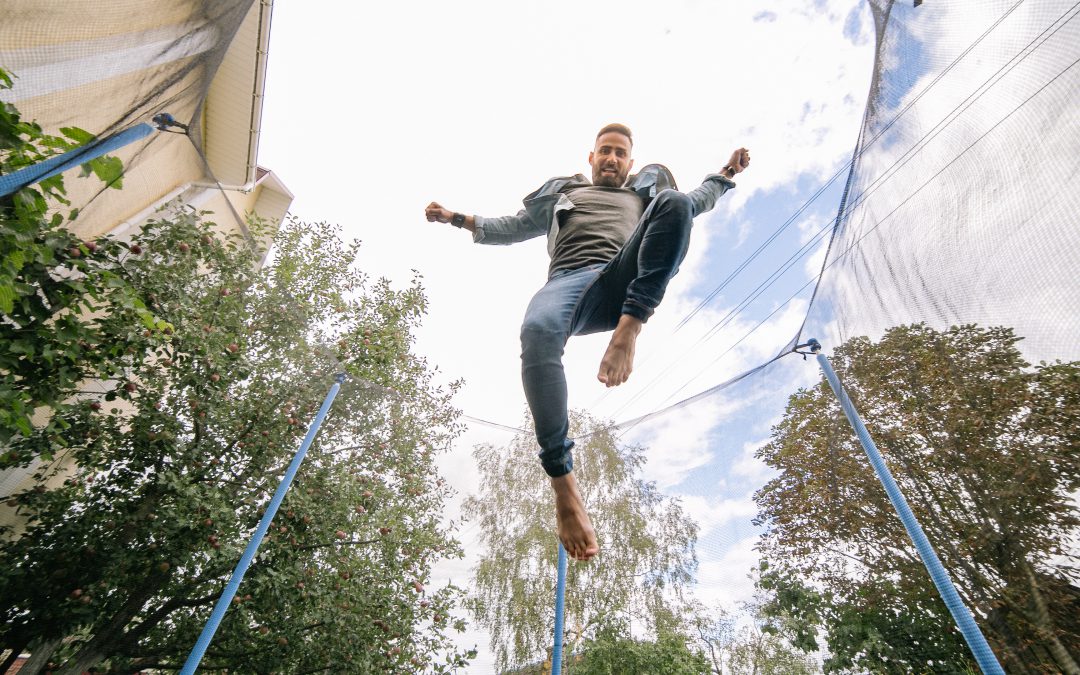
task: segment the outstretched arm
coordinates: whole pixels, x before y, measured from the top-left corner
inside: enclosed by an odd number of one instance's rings
[[[750,160],[749,150],[745,148],[737,148],[732,154],[728,162],[719,173],[708,175],[702,185],[688,193],[694,207],[694,217],[712,209],[719,198],[735,184],[730,180],[749,166]]]
[[[485,218],[480,216],[460,214],[446,209],[436,202],[432,202],[425,208],[425,216],[429,222],[451,223],[472,233],[474,242],[486,244],[511,244],[544,234],[547,229],[535,225],[523,209],[517,215],[494,218]]]

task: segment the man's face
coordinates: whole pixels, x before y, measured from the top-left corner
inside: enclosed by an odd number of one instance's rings
[[[608,132],[597,138],[594,149],[589,155],[589,162],[592,168],[592,181],[594,185],[610,187],[621,187],[625,182],[633,165],[631,157],[631,143],[628,137],[618,132]]]

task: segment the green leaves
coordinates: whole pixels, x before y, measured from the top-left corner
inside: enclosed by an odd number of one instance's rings
[[[96,139],[96,136],[86,131],[76,127],[62,127],[60,130],[61,134],[75,142],[78,145],[84,145]]]
[[[52,281],[47,292],[72,309],[58,314],[43,306],[49,327],[9,335],[10,367],[32,362],[47,386],[36,389],[30,376],[10,383],[10,411],[26,410],[26,401],[53,399],[52,426],[26,430],[4,461],[20,462],[61,452],[73,462],[42,473],[50,488],[18,494],[18,514],[29,524],[23,537],[0,545],[0,603],[6,639],[55,633],[70,636],[55,658],[68,659],[95,644],[113,669],[139,671],[141,664],[180,661],[190,648],[226,579],[342,361],[351,372],[216,638],[206,667],[256,671],[312,669],[325,664],[353,663],[359,671],[391,669],[453,672],[468,660],[448,637],[459,628],[447,619],[462,597],[457,588],[429,588],[430,567],[438,558],[461,553],[439,518],[449,488],[435,474],[433,447],[446,447],[457,432],[448,394],[431,385],[432,373],[407,352],[421,289],[394,290],[383,282],[368,287],[330,227],[290,221],[283,226],[277,257],[294,270],[287,285],[278,284],[275,268],[257,269],[261,254],[186,208],[150,223],[127,244],[101,239],[75,259],[79,280]],[[94,632],[102,616],[125,628],[112,636]],[[344,288],[349,294],[336,309],[321,302]],[[91,560],[92,567],[72,569],[69,560]],[[134,643],[147,662],[126,656]],[[253,222],[255,236],[265,236],[264,224]],[[95,387],[84,383],[87,372],[95,373]],[[293,288],[308,288],[308,296],[293,296]],[[433,664],[436,655],[447,655],[448,664]]]
[[[1076,430],[1079,419],[1075,402],[1080,394],[1080,363],[1029,366],[1015,347],[1019,339],[1006,327],[959,326],[940,332],[921,324],[891,328],[878,343],[856,337],[837,349],[832,362],[940,558],[1009,672],[1038,663],[1043,670],[1067,670],[1071,667],[1050,652],[1035,654],[1028,645],[1043,639],[1065,641],[1080,630],[1080,623],[1026,610],[1043,595],[1065,604],[1075,591],[1064,591],[1077,557],[1059,544],[1076,537],[1080,514],[1072,497],[1080,472]],[[804,647],[815,626],[823,628],[832,655],[826,670],[908,668],[917,670],[930,661],[959,672],[972,667],[970,656],[826,383],[793,394],[784,417],[758,455],[780,473],[754,495],[760,509],[758,522],[769,528],[760,545],[772,566],[759,585],[773,594],[771,609],[789,621],[787,634]],[[1027,571],[1040,569],[1033,584]]]
[[[457,384],[441,389],[424,360],[408,352],[426,301],[418,281],[401,290],[368,278],[353,267],[357,244],[341,242],[338,227],[289,219],[279,229],[253,218],[250,240],[185,206],[164,213],[123,243],[107,237],[85,242],[66,229],[59,207],[68,204],[59,175],[0,202],[0,466],[34,468],[30,488],[5,496],[6,521],[18,523],[20,537],[0,536],[0,648],[62,638],[51,660],[129,673],[183,662],[336,373],[347,370],[348,378],[231,607],[204,668],[252,672],[339,670],[344,663],[355,672],[451,672],[465,666],[471,652],[455,648],[450,636],[463,627],[449,618],[462,599],[456,587],[430,588],[430,569],[441,557],[460,556],[460,547],[439,516],[450,489],[435,475],[435,448],[447,448],[460,429],[450,398]],[[92,134],[69,127],[53,138],[0,103],[0,172],[6,173],[93,139]],[[115,159],[88,161],[83,172],[118,188],[123,169]],[[268,244],[277,233],[276,265],[259,269],[265,252],[251,242]]]
[[[30,414],[45,420],[39,432],[48,436],[62,429],[63,412],[71,403],[72,388],[80,380],[96,377],[111,378],[115,367],[106,363],[100,352],[86,355],[73,346],[102,340],[93,320],[60,321],[73,313],[101,310],[115,301],[122,310],[138,310],[138,304],[126,296],[128,283],[112,269],[118,265],[120,249],[114,246],[95,251],[62,227],[64,217],[49,210],[67,203],[62,175],[56,175],[0,201],[0,310],[6,319],[0,325],[0,426],[0,445],[36,433]],[[45,135],[37,124],[22,122],[16,109],[5,103],[0,118],[0,173],[9,173],[94,139],[92,134],[73,127],[62,129],[63,138]],[[88,164],[89,170],[116,187],[123,168],[116,158],[100,158]],[[0,461],[0,469],[13,462],[22,462],[33,454],[17,452]],[[11,76],[0,69],[0,85],[10,87]],[[51,448],[43,446],[42,453],[51,454]]]
[[[582,413],[571,415],[571,435],[581,440],[575,448],[575,474],[600,541],[601,553],[595,562],[569,566],[566,598],[567,654],[584,641],[596,638],[601,627],[616,625],[631,616],[651,630],[673,632],[680,627],[675,619],[680,610],[670,603],[686,587],[697,563],[693,548],[698,528],[677,502],[663,497],[654,485],[635,478],[643,457],[643,448],[618,446],[610,430]],[[479,446],[474,452],[486,490],[464,502],[465,515],[480,528],[485,550],[475,574],[476,593],[471,600],[473,616],[488,630],[499,666],[504,669],[541,660],[552,639],[557,548],[556,527],[549,481],[536,459],[532,434],[516,437],[508,447]]]
[[[599,632],[595,638],[585,643],[580,654],[573,657],[574,665],[570,670],[577,675],[627,675],[661,673],[668,675],[705,675],[712,672],[710,665],[704,655],[690,649],[685,638],[676,634],[662,633],[655,641],[637,640],[616,629],[606,628]]]
[[[90,175],[91,173],[100,179],[106,186],[118,189],[122,188],[123,165],[119,159],[114,157],[102,156],[91,160],[81,165],[83,177]]]

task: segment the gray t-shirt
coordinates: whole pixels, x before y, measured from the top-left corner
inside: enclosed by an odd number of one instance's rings
[[[642,199],[633,191],[627,188],[614,188],[579,184],[568,188],[565,193],[575,208],[560,213],[562,220],[551,257],[550,272],[563,269],[577,269],[591,264],[608,262],[617,254],[636,227],[643,213]]]

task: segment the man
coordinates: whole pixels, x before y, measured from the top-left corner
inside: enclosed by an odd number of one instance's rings
[[[453,212],[432,201],[424,211],[429,222],[449,223],[472,232],[474,243],[509,244],[546,234],[551,258],[548,281],[529,303],[521,331],[523,384],[541,449],[540,458],[555,493],[558,536],[571,558],[587,560],[598,553],[597,539],[575,482],[568,429],[567,386],[561,358],[569,336],[614,330],[596,377],[609,388],[624,383],[631,373],[637,336],[657,306],[686,254],[693,218],[711,209],[718,198],[735,185],[730,179],[749,166],[749,150],[736,149],[721,173],[710,174],[701,185],[686,195],[677,191],[672,175],[662,165],[648,165],[628,180],[633,142],[629,127],[611,123],[600,130],[588,158],[593,173],[591,182],[582,175],[553,178],[523,200],[525,208],[513,216],[490,218]]]

